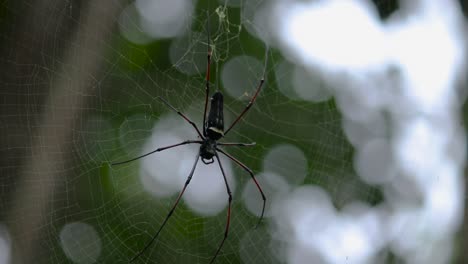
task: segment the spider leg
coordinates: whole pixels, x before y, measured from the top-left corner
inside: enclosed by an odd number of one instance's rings
[[[202,141],[196,140],[189,140],[176,144],[160,148],[157,149],[148,153],[142,155],[131,159],[119,162],[113,163],[111,163],[111,166],[125,164],[139,159],[150,155],[156,152],[158,152],[175,147],[187,144],[191,144],[195,143],[202,144]]]
[[[201,133],[197,125],[186,116],[178,110],[163,98],[161,96],[157,96],[157,98],[161,101],[167,106],[177,113],[180,116],[184,119],[191,125],[194,127],[201,139],[204,139],[204,137]]]
[[[179,194],[173,206],[166,217],[162,224],[155,235],[151,238],[143,249],[129,261],[129,263],[133,262],[135,260],[145,252],[149,247],[156,239],[164,227],[167,222],[170,218],[175,210],[177,206],[187,187],[191,180],[193,175],[200,156],[200,152],[198,152],[195,162],[183,188]]]
[[[211,57],[212,53],[210,43],[209,15],[207,13],[208,18],[207,22],[208,22],[207,32],[208,40],[207,62],[207,66],[205,80],[205,101],[203,119],[203,135],[206,136],[206,128],[205,130],[206,118],[207,108],[209,95],[210,85],[210,71]]]
[[[239,146],[246,147],[255,146],[256,144],[255,142],[249,143],[233,143],[229,142],[227,143],[217,143],[217,145],[224,146]]]
[[[218,155],[215,151],[215,156],[217,160],[222,173],[223,177],[226,187],[228,195],[228,206],[227,219],[224,236],[215,254],[211,260],[209,264],[213,263],[221,249],[224,243],[227,238],[229,232],[230,222],[231,212],[231,208],[232,194],[222,165]]]
[[[259,184],[255,178],[253,171],[241,162],[231,155],[222,150],[223,149],[216,148],[216,150],[220,152],[229,158],[236,163],[246,171],[249,173],[252,179],[256,185],[262,197],[263,201],[263,205],[261,215],[257,224],[256,227],[258,227],[260,223],[263,218],[265,209],[266,201],[266,197],[263,192]]]
[[[249,102],[245,108],[241,113],[234,121],[230,126],[224,133],[224,136],[228,135],[227,134],[243,116],[250,108],[252,106],[256,99],[265,81],[266,69],[266,68],[268,61],[268,49],[266,50],[265,59],[265,63],[263,75],[257,87],[256,91],[254,95]]]

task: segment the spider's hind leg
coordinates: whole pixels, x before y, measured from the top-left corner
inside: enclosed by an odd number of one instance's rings
[[[156,233],[146,244],[144,248],[137,253],[129,262],[131,263],[133,262],[141,256],[151,245],[157,238],[163,229],[175,210],[176,209],[179,202],[184,193],[192,178],[200,156],[200,153],[198,153],[195,162],[185,183],[183,188],[179,194],[172,207],[165,219]]]

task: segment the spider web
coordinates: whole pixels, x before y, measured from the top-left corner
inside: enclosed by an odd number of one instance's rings
[[[185,146],[155,154],[147,158],[120,166],[109,166],[113,162],[126,160],[157,148],[197,137],[196,132],[183,120],[156,98],[162,97],[202,127],[207,47],[208,41],[213,52],[211,68],[211,91],[223,91],[226,124],[230,124],[245,107],[265,71],[266,82],[257,100],[248,113],[226,138],[225,142],[256,142],[256,147],[224,148],[254,171],[268,198],[266,217],[256,230],[261,198],[247,173],[227,159],[221,159],[233,191],[232,214],[229,235],[215,263],[299,263],[285,257],[285,239],[280,239],[274,208],[301,186],[314,186],[327,193],[334,208],[341,209],[353,201],[361,201],[371,207],[381,205],[385,197],[381,186],[365,183],[354,169],[355,150],[343,130],[344,121],[330,83],[300,67],[301,62],[288,59],[279,48],[268,46],[270,35],[259,28],[257,11],[266,5],[265,1],[174,1],[187,6],[176,35],[156,30],[150,33],[142,23],[145,12],[164,10],[163,3],[156,9],[145,1],[45,1],[4,1],[0,7],[2,20],[1,79],[0,134],[0,264],[12,259],[20,263],[126,263],[142,249],[162,224],[185,181],[193,164],[198,146]],[[199,162],[194,177],[177,209],[158,238],[136,262],[141,263],[209,263],[223,237],[226,223],[227,196],[218,164],[205,165]],[[383,21],[399,8],[397,1],[377,0],[373,3]],[[315,95],[292,86],[303,78],[322,89]],[[387,263],[399,259],[390,253]],[[159,12],[153,23],[166,14]]]

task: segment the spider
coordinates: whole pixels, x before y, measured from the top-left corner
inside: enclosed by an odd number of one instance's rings
[[[231,130],[242,118],[254,103],[265,81],[265,71],[268,57],[266,52],[264,72],[254,94],[244,109],[229,127],[226,131],[224,128],[223,101],[223,94],[218,91],[213,94],[211,98],[211,105],[207,116],[208,101],[210,90],[210,73],[211,57],[212,53],[208,35],[208,42],[207,63],[205,81],[205,99],[203,121],[203,130],[201,133],[197,125],[163,98],[159,96],[157,98],[168,107],[174,111],[191,125],[196,131],[200,140],[187,140],[180,143],[162,147],[137,157],[124,161],[112,163],[112,166],[128,163],[158,152],[183,145],[190,144],[199,144],[200,146],[195,162],[182,189],[162,224],[154,236],[147,242],[146,246],[135,255],[129,262],[131,263],[143,254],[157,238],[167,222],[172,215],[191,180],[200,157],[204,164],[211,164],[217,161],[219,166],[225,183],[228,196],[228,202],[227,219],[225,229],[224,236],[210,262],[214,262],[228,236],[230,223],[232,194],[228,183],[226,177],[224,169],[219,158],[218,152],[223,154],[249,173],[262,197],[263,201],[262,211],[258,222],[256,226],[258,226],[263,218],[265,209],[266,198],[259,184],[255,178],[253,171],[237,159],[219,147],[223,146],[227,147],[234,146],[246,147],[255,145],[255,143],[224,143],[218,141],[228,134]]]

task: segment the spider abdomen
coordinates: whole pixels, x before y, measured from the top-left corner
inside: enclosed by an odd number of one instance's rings
[[[207,137],[213,140],[218,140],[224,136],[224,128],[223,105],[223,96],[221,92],[215,92],[211,98],[211,105],[206,126],[206,131]]]

